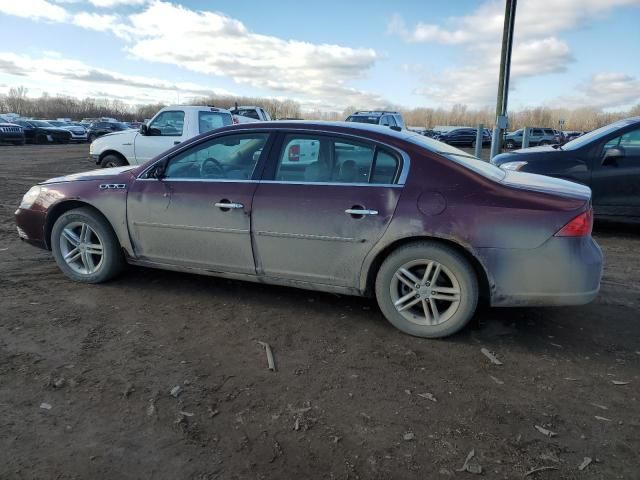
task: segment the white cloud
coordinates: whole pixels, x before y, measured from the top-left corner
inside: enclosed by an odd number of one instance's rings
[[[516,12],[515,39],[524,40],[532,37],[549,36],[581,26],[595,18],[601,17],[615,7],[640,5],[640,0],[537,0],[518,3]],[[489,0],[480,5],[473,13],[464,16],[449,18],[447,22],[451,27],[419,22],[412,28],[407,27],[401,16],[395,14],[391,19],[388,26],[389,33],[398,35],[408,42],[420,43],[433,42],[447,44],[476,44],[480,42],[493,41],[502,35],[505,4],[503,0]]]
[[[238,83],[272,91],[277,94],[307,98],[321,98],[328,108],[348,104],[367,105],[384,102],[381,97],[354,89],[348,83],[353,80],[363,78],[376,62],[378,55],[373,49],[344,47],[332,44],[316,44],[255,33],[249,30],[242,22],[220,13],[205,11],[196,11],[180,6],[156,0],[141,13],[131,15],[129,32],[132,40],[127,52],[138,58],[148,61],[172,64],[195,72],[219,76],[228,76]]]
[[[64,8],[50,3],[45,0],[0,0],[0,13],[27,18],[34,20],[46,20],[56,22],[64,22],[67,18],[67,13]]]
[[[630,107],[640,103],[640,79],[633,76],[621,73],[603,72],[592,75],[588,81],[578,86],[575,90],[575,94],[557,98],[551,103],[571,107],[623,108]]]
[[[46,90],[43,85],[49,87],[49,92],[62,93],[78,97],[94,95],[110,98],[125,98],[135,103],[158,102],[174,102],[178,97],[182,99],[212,95],[212,94],[231,95],[227,90],[186,82],[170,82],[162,79],[138,76],[125,75],[108,70],[91,66],[79,61],[58,56],[54,57],[48,56],[38,58],[6,52],[0,52],[0,74],[20,76],[20,83],[29,86],[34,85],[36,91]]]
[[[87,29],[111,32],[126,42],[126,51],[133,56],[145,61],[170,64],[201,74],[231,78],[237,83],[269,91],[278,96],[289,96],[323,109],[343,109],[346,104],[372,108],[390,104],[380,95],[355,88],[349,83],[365,77],[380,57],[375,50],[368,48],[354,48],[331,44],[316,44],[252,32],[242,22],[218,12],[193,10],[182,6],[158,0],[154,0],[137,13],[128,15],[102,14],[86,12],[71,13],[44,0],[23,0],[52,10],[46,17],[52,21],[65,22]],[[95,6],[104,7],[143,4],[146,0],[90,0]],[[16,15],[24,10],[24,5],[10,0],[0,0],[0,12]],[[5,7],[5,2],[11,2],[17,6]]]
[[[425,43],[430,42],[462,48],[464,66],[452,68],[445,71],[421,76],[425,86],[414,92],[446,104],[462,103],[475,106],[492,105],[496,98],[500,50],[504,16],[504,0],[490,0],[485,2],[469,15],[447,19],[444,25],[419,22],[410,28],[399,15],[394,15],[388,23],[388,33],[398,36],[408,43]],[[511,71],[512,89],[517,89],[518,81],[527,77],[563,72],[574,59],[568,44],[556,36],[560,33],[587,25],[591,21],[606,15],[613,7],[640,5],[640,0],[538,0],[518,3]]]
[[[115,15],[81,12],[72,16],[72,23],[77,26],[88,29],[100,31],[107,31],[116,29],[118,17]]]
[[[95,6],[101,8],[112,8],[124,5],[128,6],[141,5],[147,2],[147,0],[89,0],[90,3]]]

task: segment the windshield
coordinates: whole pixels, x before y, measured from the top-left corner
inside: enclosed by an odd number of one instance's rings
[[[629,121],[619,121],[621,122],[616,122],[584,134],[570,141],[563,145],[563,150],[574,150],[583,146],[591,142],[592,141],[614,132],[618,129],[629,125]]]
[[[50,123],[46,121],[38,120],[30,120],[29,122],[34,125],[40,127],[52,127],[54,126]]]
[[[363,123],[372,124],[378,124],[379,120],[380,117],[376,116],[369,116],[359,115],[357,116],[349,116],[346,121],[349,122]]]
[[[445,143],[420,135],[414,135],[407,138],[407,140],[424,148],[430,151],[441,155],[448,159],[465,167],[483,176],[499,182],[504,178],[506,174],[503,170],[464,151],[451,146]]]

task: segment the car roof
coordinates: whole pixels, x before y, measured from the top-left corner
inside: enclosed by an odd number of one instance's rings
[[[255,122],[248,124],[239,124],[222,127],[216,131],[226,131],[252,129],[296,130],[294,129],[316,130],[331,133],[331,132],[352,134],[356,135],[361,134],[367,135],[369,134],[382,135],[401,140],[404,140],[420,134],[407,130],[395,130],[387,126],[341,121],[334,121],[330,122],[322,121],[294,120],[278,120],[267,122]]]

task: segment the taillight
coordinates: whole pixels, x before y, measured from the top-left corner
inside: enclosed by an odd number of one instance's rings
[[[289,149],[288,154],[288,158],[290,162],[298,162],[300,158],[300,145],[295,144],[297,145],[292,145]]]
[[[587,236],[591,234],[593,225],[593,209],[591,207],[574,218],[554,235],[558,237],[576,237]]]

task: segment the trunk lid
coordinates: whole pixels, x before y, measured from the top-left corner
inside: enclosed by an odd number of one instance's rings
[[[505,186],[544,193],[559,195],[583,200],[587,203],[591,198],[591,189],[584,185],[566,180],[530,173],[505,170],[506,175],[501,181]]]

